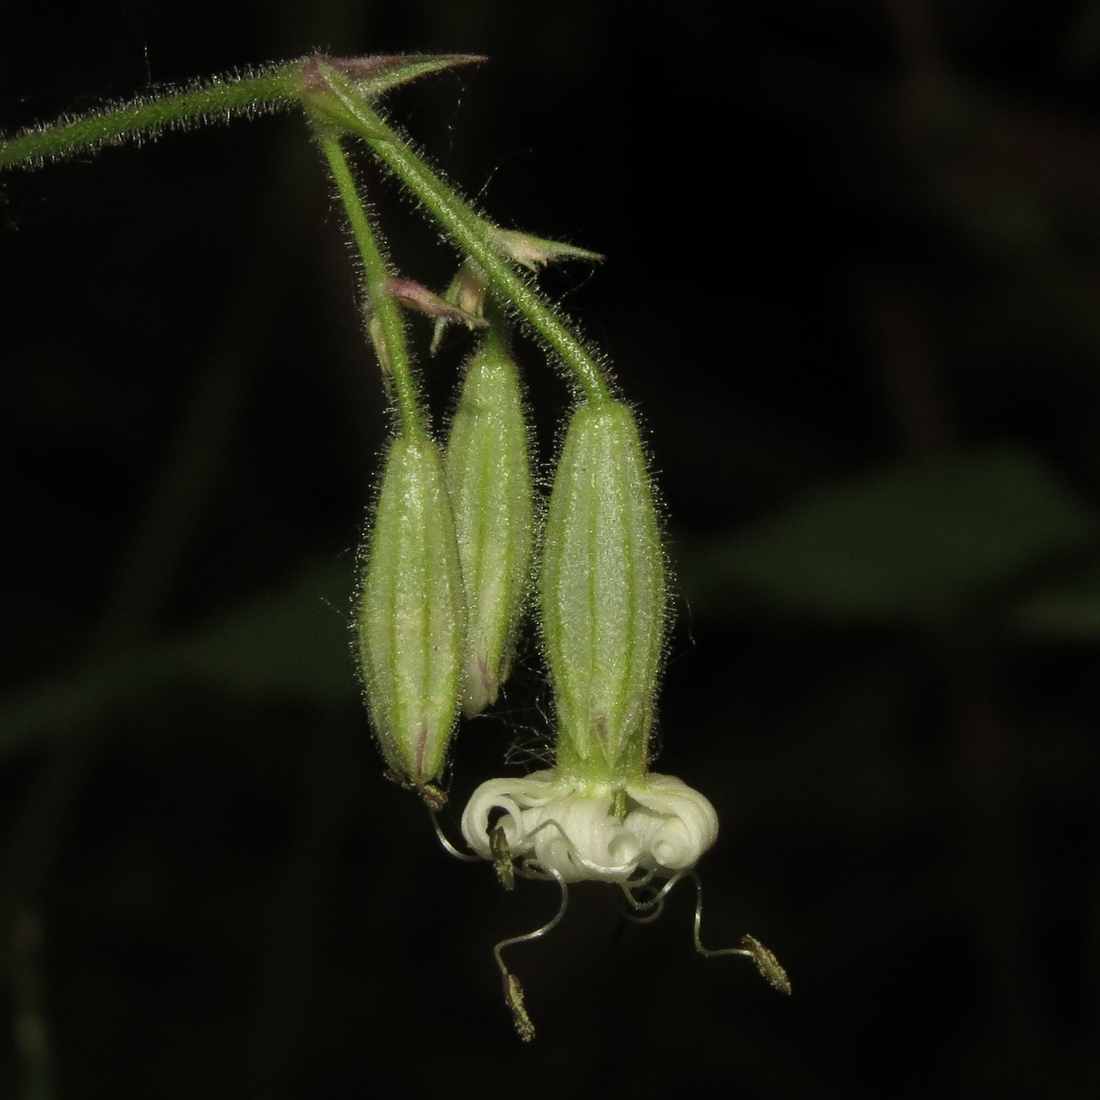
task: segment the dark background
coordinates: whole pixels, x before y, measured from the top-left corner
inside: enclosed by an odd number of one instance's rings
[[[1097,651],[1100,623],[1100,4],[1020,1],[638,4],[486,0],[9,4],[0,13],[0,125],[7,131],[170,84],[310,52],[480,52],[492,61],[395,92],[389,108],[433,159],[501,223],[606,252],[606,265],[547,273],[544,283],[606,352],[647,426],[682,594],[662,698],[660,770],[680,775],[715,801],[724,831],[704,862],[707,944],[725,947],[749,930],[777,952],[795,987],[786,1000],[740,959],[701,959],[691,951],[691,888],[679,888],[657,925],[624,927],[613,890],[581,885],[562,928],[510,954],[540,1035],[522,1046],[503,1007],[492,944],[548,919],[555,891],[532,882],[504,895],[489,870],[445,858],[416,799],[384,781],[355,685],[347,631],[355,549],[387,427],[377,372],[358,331],[354,262],[304,123],[292,114],[196,131],[0,177],[0,466],[4,471],[0,603],[7,646],[0,672],[0,983],[7,1005],[0,1043],[0,1098],[396,1096],[1094,1097],[1100,1087],[1100,881],[1097,866]],[[535,645],[526,643],[504,704],[460,732],[450,788],[456,807],[482,778],[520,771],[549,728]],[[455,257],[364,158],[364,175],[403,273],[443,288]],[[547,473],[568,393],[534,347],[520,347]],[[423,374],[440,419],[468,343],[457,333]]]

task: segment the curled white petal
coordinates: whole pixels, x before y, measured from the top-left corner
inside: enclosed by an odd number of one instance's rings
[[[617,882],[631,876],[643,852],[636,838],[611,814],[612,792],[610,786],[582,791],[578,783],[562,778],[552,771],[541,771],[520,779],[495,779],[482,784],[473,795],[463,814],[462,831],[470,847],[484,858],[493,858],[488,834],[493,810],[501,811],[494,824],[502,830],[513,858],[532,856],[545,866],[558,870],[566,881],[594,878]]]
[[[628,814],[624,824],[643,844],[651,861],[648,866],[673,872],[685,870],[693,866],[704,852],[711,847],[717,838],[718,826],[717,814],[708,799],[676,777],[650,773],[643,784],[627,786],[627,795],[639,806]]]
[[[489,836],[490,822],[501,829],[513,858],[533,857],[545,867],[558,871],[567,882],[588,879],[623,882],[640,869],[672,874],[691,867],[716,840],[718,819],[708,799],[675,777],[653,774],[625,787],[626,812],[622,820],[612,812],[616,791],[611,784],[586,784],[546,769],[522,778],[489,780],[474,792],[462,816],[462,831],[469,846],[485,859],[493,858]]]

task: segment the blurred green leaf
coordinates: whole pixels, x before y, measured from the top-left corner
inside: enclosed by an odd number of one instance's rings
[[[1094,68],[1100,60],[1100,3],[1095,0],[1089,0],[1078,7],[1076,15],[1071,21],[1062,44],[1062,56],[1065,63],[1072,69],[1083,71]]]
[[[1010,613],[1010,621],[1014,627],[1032,634],[1070,639],[1100,639],[1100,560],[1088,564],[1085,568],[1044,587],[1022,600]]]
[[[144,651],[36,684],[0,704],[0,759],[44,743],[81,735],[90,722],[109,710],[156,693],[175,683],[202,684],[248,702],[274,698],[297,699],[320,707],[345,706],[357,691],[346,614],[350,606],[354,571],[348,562],[325,560],[311,563],[282,589],[218,615],[186,635],[148,646]]]
[[[349,561],[333,562],[326,560],[312,563],[286,587],[256,601],[228,611],[166,649],[165,659],[173,675],[190,677],[245,700],[284,696],[303,699],[322,705],[345,704],[357,691],[351,654],[349,618],[354,569]]]
[[[1090,508],[1076,497],[1038,457],[1023,450],[995,449],[925,465],[884,470],[818,489],[742,536],[725,538],[705,547],[685,548],[682,584],[697,614],[713,610],[737,613],[792,613],[856,624],[942,621],[959,615],[1049,567],[1100,544],[1100,524]]]

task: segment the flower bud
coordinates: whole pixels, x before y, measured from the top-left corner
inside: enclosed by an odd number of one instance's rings
[[[519,622],[530,583],[533,545],[534,509],[526,425],[516,366],[498,340],[492,339],[469,361],[459,401],[452,423],[446,453],[447,483],[454,515],[467,605],[467,632],[462,695],[464,713],[471,717],[496,700],[500,685],[508,676]]]
[[[399,437],[390,445],[372,531],[364,554],[358,628],[359,652],[367,702],[382,752],[396,779],[418,790],[429,804],[443,797],[431,784],[441,776],[457,713],[465,622],[464,601],[454,524],[440,455],[435,443],[423,435],[412,438]]]
[[[547,519],[540,586],[543,642],[553,688],[558,726],[557,771],[590,781],[635,779],[645,773],[667,617],[665,561],[651,485],[635,421],[630,409],[619,401],[604,400],[581,403],[573,414],[556,472]]]

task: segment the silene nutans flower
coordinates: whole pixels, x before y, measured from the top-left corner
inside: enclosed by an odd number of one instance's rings
[[[542,642],[553,693],[557,740],[554,766],[523,777],[492,779],[476,789],[462,816],[462,834],[475,855],[493,862],[503,886],[511,890],[516,872],[530,878],[556,880],[562,892],[558,913],[538,930],[500,942],[494,952],[518,1034],[526,1042],[535,1036],[520,981],[503,963],[502,949],[546,935],[564,916],[570,883],[591,879],[619,884],[628,906],[626,917],[643,922],[658,914],[668,891],[685,875],[696,883],[695,950],[704,955],[742,955],[753,959],[762,975],[778,990],[791,992],[786,974],[769,950],[748,934],[737,947],[711,951],[700,943],[702,896],[695,864],[717,839],[718,819],[710,800],[676,777],[649,772],[650,743],[668,619],[666,561],[649,474],[635,419],[627,404],[609,398],[589,399],[576,406],[568,427],[554,479],[544,537],[539,589]]]
[[[438,806],[446,799],[435,784],[442,776],[457,716],[465,632],[465,605],[453,518],[439,448],[425,432],[401,434],[390,443],[369,540],[363,552],[358,618],[358,649],[367,704],[379,744],[393,777],[419,792],[430,806]]]
[[[500,687],[509,674],[518,629],[530,585],[535,523],[534,498],[530,467],[528,431],[516,364],[509,355],[503,333],[494,329],[466,366],[459,400],[451,423],[445,458],[447,485],[453,510],[467,606],[467,635],[462,682],[462,703],[464,715],[471,717],[496,701]]]
[[[581,403],[572,414],[554,479],[544,539],[540,585],[542,639],[553,691],[557,734],[555,767],[519,779],[494,779],[478,787],[462,816],[463,835],[474,852],[492,859],[494,835],[503,838],[512,857],[534,857],[542,869],[568,882],[591,879],[626,883],[640,872],[669,876],[688,871],[717,838],[717,817],[708,799],[676,778],[648,773],[650,740],[668,616],[664,549],[646,461],[633,414],[626,404],[608,399]]]

